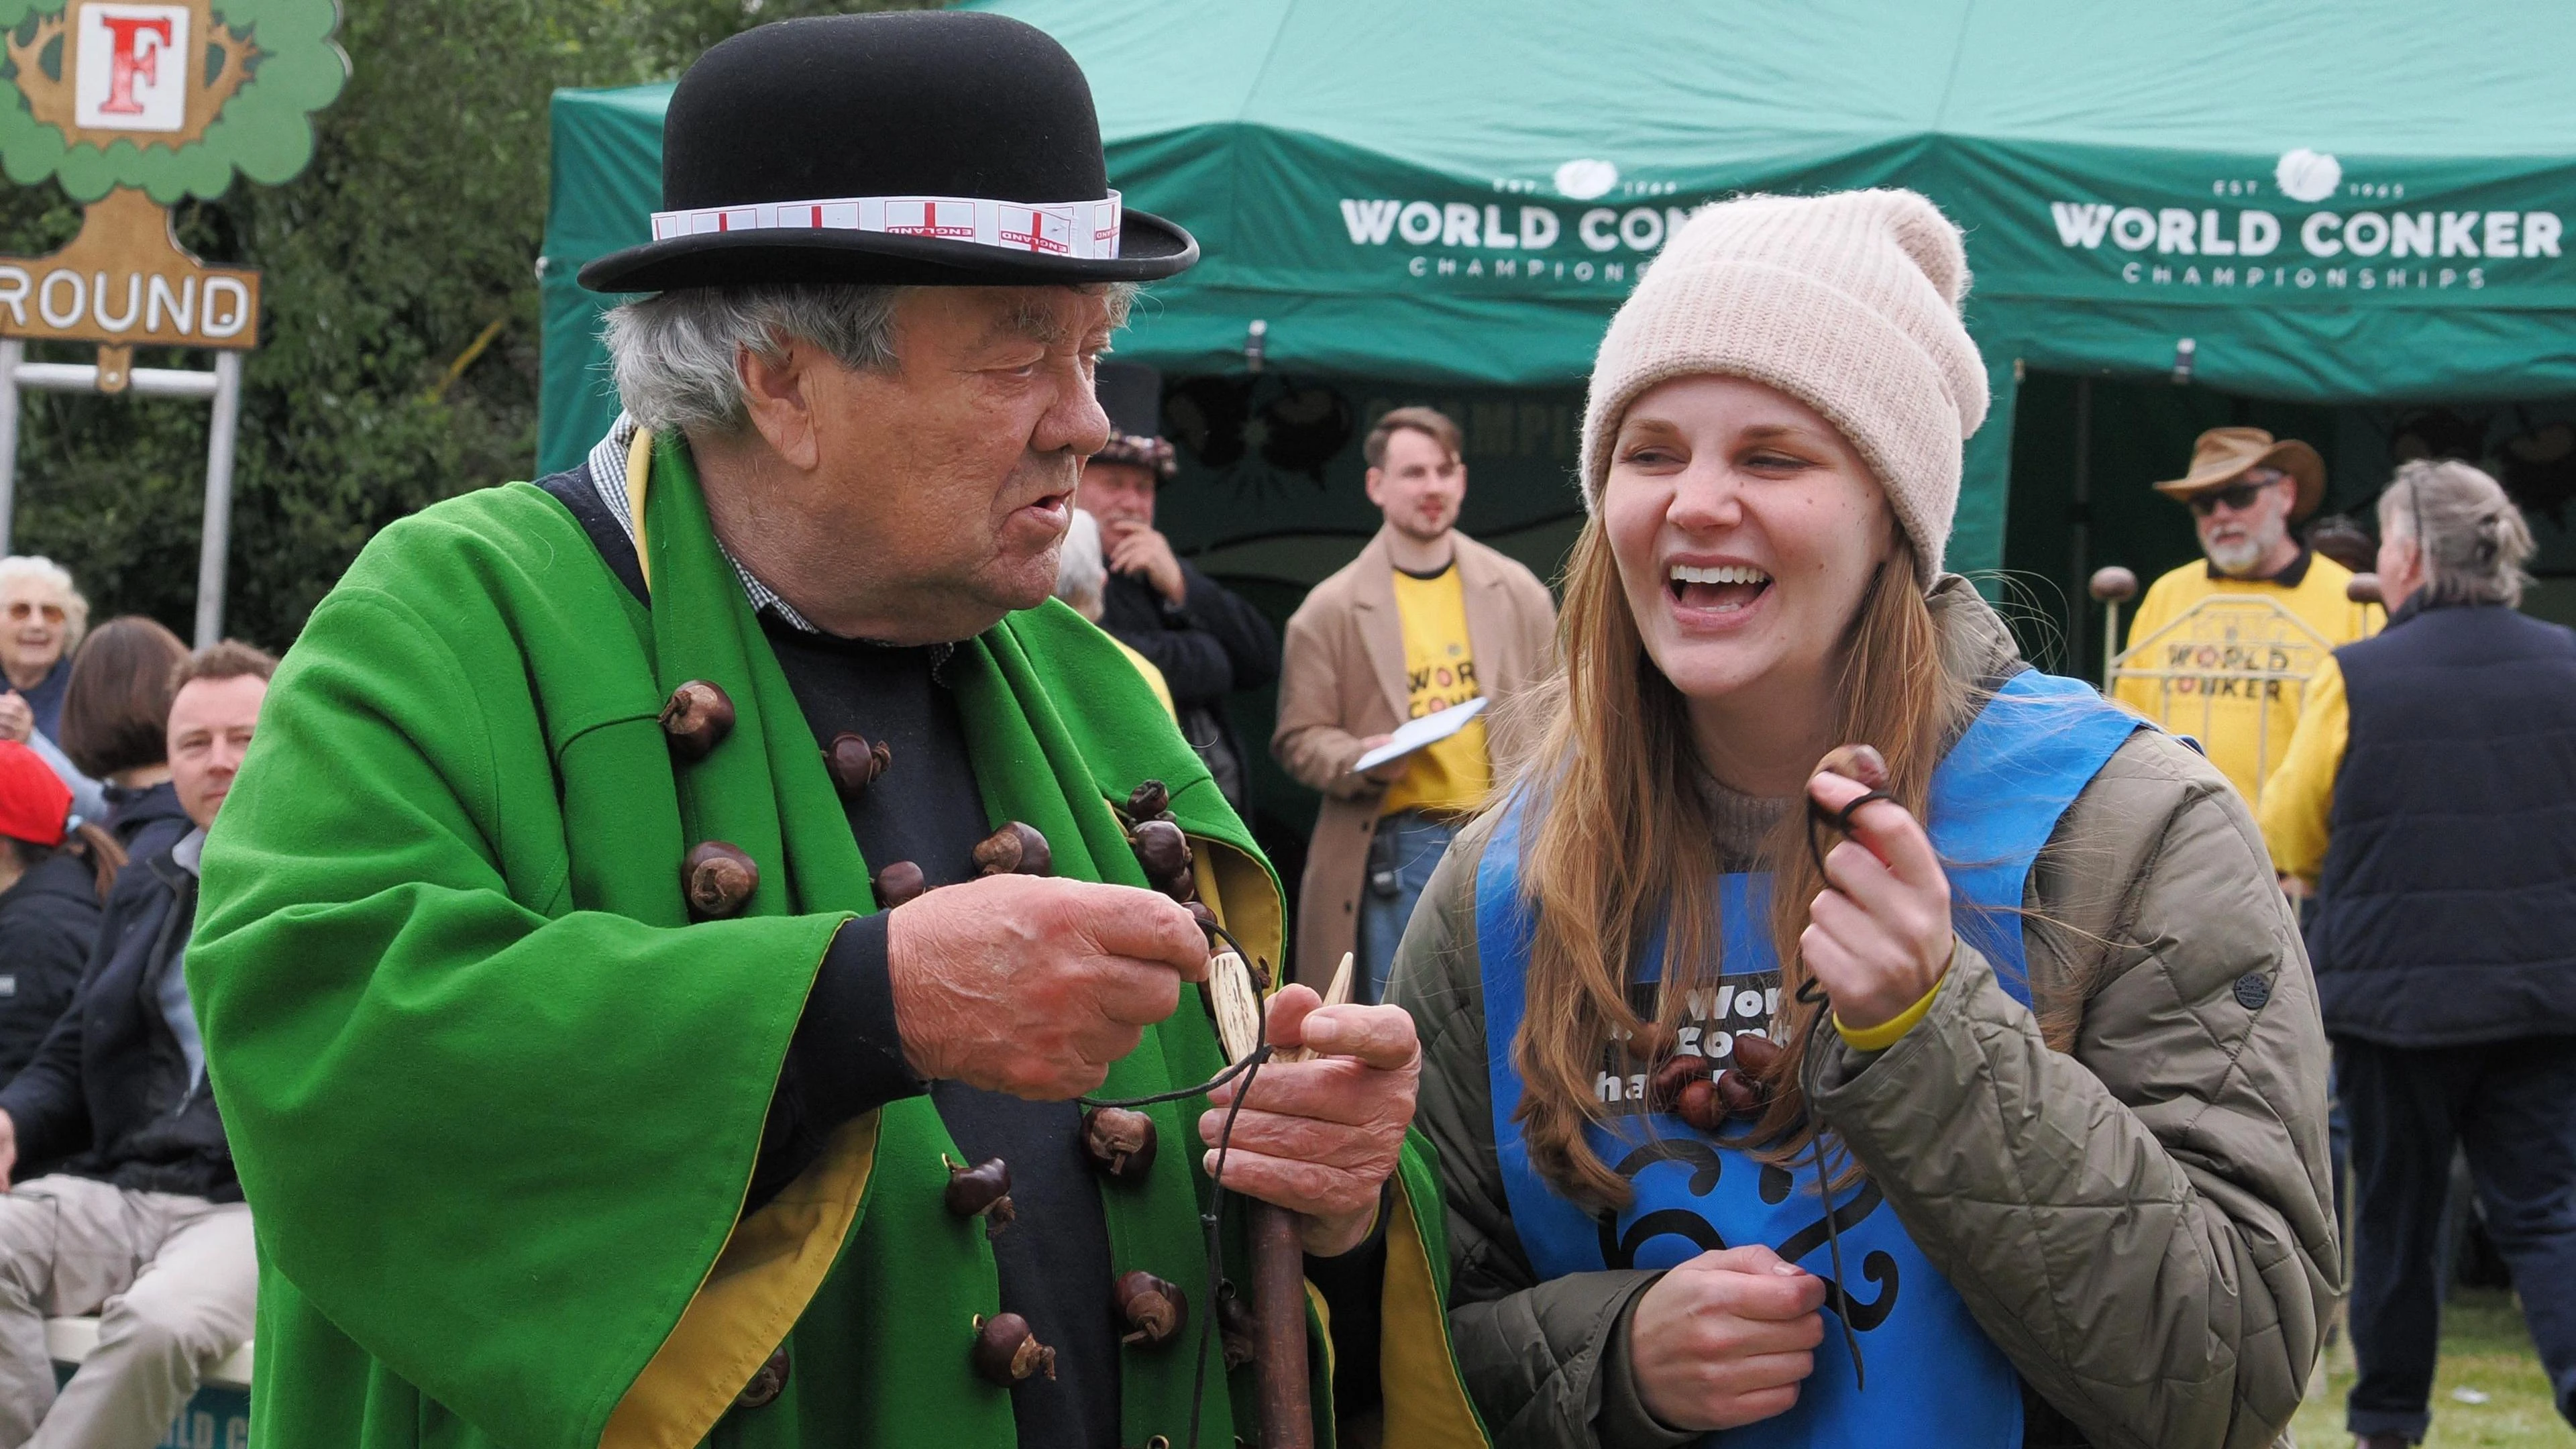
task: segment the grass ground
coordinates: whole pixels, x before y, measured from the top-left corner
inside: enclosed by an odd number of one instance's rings
[[[2424,1449],[2569,1449],[2576,1444],[2576,1432],[2556,1415],[2545,1380],[2511,1295],[2502,1290],[2461,1290],[2445,1310],[2441,1353],[2432,1400],[2432,1427]],[[2353,1441],[2343,1428],[2344,1398],[2353,1381],[2354,1366],[2348,1338],[2341,1336],[2328,1352],[2325,1386],[2302,1406],[2292,1426],[2299,1449],[2345,1449]],[[2464,1402],[2454,1391],[2486,1396],[2483,1402]]]

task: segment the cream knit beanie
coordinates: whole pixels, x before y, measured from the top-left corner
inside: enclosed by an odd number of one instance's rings
[[[1915,547],[1926,588],[1938,573],[1958,498],[1963,442],[1985,419],[1990,397],[1983,360],[1959,318],[1970,279],[1959,230],[1928,199],[1910,190],[1878,189],[1809,197],[1751,196],[1703,207],[1676,233],[1612,320],[1596,358],[1584,422],[1581,481],[1587,510],[1597,508],[1613,438],[1626,410],[1639,395],[1667,379],[1700,374],[1734,375],[1765,383],[1803,401],[1836,426],[1882,482],[1898,523]]]

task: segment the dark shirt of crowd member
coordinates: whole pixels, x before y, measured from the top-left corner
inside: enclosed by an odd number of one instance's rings
[[[103,822],[131,857],[146,858],[175,842],[190,827],[172,787],[165,726],[178,676],[189,660],[188,649],[172,631],[148,617],[129,615],[112,619],[93,630],[72,661],[62,703],[59,743],[78,770],[102,783],[110,811]]]
[[[24,745],[0,740],[0,1082],[17,1075],[72,1000],[100,931],[102,908],[125,854],[98,825],[69,821],[73,795],[41,757]]]

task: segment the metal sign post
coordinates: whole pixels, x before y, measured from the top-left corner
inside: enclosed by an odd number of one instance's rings
[[[218,352],[213,372],[146,368],[128,370],[122,388],[101,388],[101,368],[91,365],[26,362],[24,340],[0,337],[0,555],[9,552],[14,521],[14,493],[21,390],[76,392],[127,391],[139,396],[211,399],[214,407],[209,432],[208,469],[195,629],[195,646],[202,648],[221,639],[242,355],[235,351]]]

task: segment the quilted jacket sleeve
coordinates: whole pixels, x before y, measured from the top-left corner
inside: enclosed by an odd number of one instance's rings
[[[2037,1016],[2002,991],[1987,961],[1962,945],[1929,1016],[1882,1054],[1830,1043],[1821,1107],[1920,1244],[2032,1387],[2101,1449],[2215,1449],[2272,1444],[2299,1403],[2340,1278],[2324,1137],[2327,1052],[2307,960],[2254,823],[2224,778],[2170,737],[2141,732],[2085,790],[2033,874],[2026,939],[2041,1007],[2072,1039],[2051,1051]]]
[[[1698,1437],[1664,1429],[1643,1409],[1628,1371],[1624,1327],[1636,1299],[1660,1274],[1646,1271],[1583,1272],[1539,1283],[1513,1230],[1496,1155],[1486,1061],[1485,1019],[1474,920],[1474,883],[1491,819],[1463,831],[1429,882],[1394,962],[1388,998],[1413,1014],[1424,1045],[1424,1067],[1416,1124],[1436,1145],[1442,1174],[1452,1270],[1450,1324],[1458,1368],[1499,1449],[1663,1449]]]

